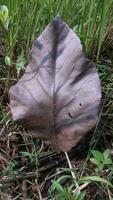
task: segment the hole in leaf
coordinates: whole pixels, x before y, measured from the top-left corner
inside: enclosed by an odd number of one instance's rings
[[[73,118],[70,112],[69,111],[68,116],[71,118]]]

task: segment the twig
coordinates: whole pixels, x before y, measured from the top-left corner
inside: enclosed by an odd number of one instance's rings
[[[28,173],[19,175],[16,175],[12,177],[9,177],[5,176],[0,180],[0,184],[9,183],[14,181],[19,180],[31,179],[36,178],[37,174],[36,172],[32,172]]]
[[[0,184],[8,183],[18,180],[33,179],[35,179],[37,176],[37,172],[31,172],[27,173],[15,174],[16,175],[12,177],[4,176],[4,177],[0,179]],[[44,166],[38,170],[38,176],[39,174],[39,173],[44,172],[48,170],[53,169],[53,167],[55,167],[62,163],[63,161],[64,163],[64,159],[61,160],[56,162],[52,162],[52,164],[48,164],[47,166]]]
[[[39,198],[41,200],[43,200],[41,193],[40,188],[37,182],[37,179],[35,179],[36,187],[38,192]]]
[[[83,185],[79,186],[77,180],[77,179],[74,172],[72,171],[71,170],[72,177],[73,177],[76,188],[77,189],[73,190],[74,194],[76,191],[79,196],[81,190],[82,190],[86,187],[88,187],[86,186],[90,183],[84,183]],[[68,155],[67,152],[65,152],[66,158],[70,169],[74,169],[73,168],[72,166]],[[111,199],[110,198],[110,200],[111,200]]]
[[[112,200],[111,194],[109,188],[108,191],[109,200]]]
[[[83,185],[79,186],[79,189],[80,191],[87,187],[89,184],[90,183],[84,183]],[[75,193],[76,192],[76,188],[74,191],[73,189],[73,193]]]
[[[22,200],[27,199],[27,184],[26,180],[23,180],[22,185]]]
[[[8,177],[8,176],[1,177],[0,182],[0,184],[9,183],[10,183],[17,180],[33,179],[35,179],[37,177],[37,173],[35,172],[30,172],[28,173],[24,173],[16,174],[12,177]],[[59,159],[58,157],[57,160],[51,160],[51,163],[47,165],[45,165],[42,167],[38,169],[38,174],[39,178],[41,175],[39,174],[55,168],[62,164],[63,162],[63,164],[65,163],[67,159],[66,160],[66,156]],[[74,158],[77,153],[76,151],[72,151],[70,155],[71,158]],[[75,180],[75,177],[74,178]]]
[[[74,182],[76,187],[76,191],[79,196],[80,193],[80,189],[78,184],[77,179],[74,172],[71,170],[71,174],[74,180]],[[71,168],[72,170],[72,166],[68,155],[66,151],[65,154],[70,170]]]
[[[83,185],[79,186],[80,191],[87,187],[89,184],[90,183],[84,183]]]

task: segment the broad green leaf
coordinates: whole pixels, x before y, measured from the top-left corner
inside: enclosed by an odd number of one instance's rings
[[[7,66],[11,66],[11,61],[10,57],[6,56],[5,59],[5,63]]]
[[[52,180],[52,184],[51,188],[53,192],[55,189],[59,192],[64,192],[64,191],[63,187],[57,182],[58,181]]]
[[[96,150],[92,150],[91,152],[95,159],[99,161],[103,161],[103,155],[100,151]]]
[[[111,158],[107,158],[109,159],[104,160],[104,164],[107,165],[113,164],[112,163],[112,162]]]
[[[99,170],[102,170],[104,167],[104,163],[100,163],[99,167],[98,165]]]
[[[8,8],[4,5],[0,6],[0,19],[2,22],[6,30],[8,30],[9,20],[8,12]]]
[[[111,184],[112,183],[107,180],[98,176],[88,176],[86,177],[81,178],[80,182],[82,183],[89,182],[89,183],[92,182],[98,182],[103,183],[113,188],[113,185]]]
[[[109,149],[108,149],[104,151],[103,154],[104,160],[104,164],[107,165],[112,164],[112,161],[110,157],[110,153]]]
[[[0,17],[3,22],[7,22],[6,21],[8,17],[8,10],[7,6],[3,5],[1,6],[0,7]]]
[[[64,180],[68,179],[72,179],[72,176],[68,175],[63,175],[65,176],[60,176],[57,180],[58,183],[62,182]]]
[[[110,153],[109,149],[105,150],[103,153],[104,159],[108,158],[110,154]]]
[[[94,158],[90,158],[90,161],[96,165],[97,165],[97,166],[101,164],[99,161]]]

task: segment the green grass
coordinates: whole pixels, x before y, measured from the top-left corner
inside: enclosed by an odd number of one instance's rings
[[[79,195],[73,193],[76,189],[75,181],[73,177],[73,172],[76,176],[76,181],[80,188],[86,181],[86,179],[93,182],[93,187],[97,193],[102,192],[107,199],[112,200],[113,198],[113,190],[111,186],[111,183],[113,179],[113,173],[112,164],[104,166],[102,170],[95,170],[95,165],[90,162],[92,149],[102,153],[107,149],[113,149],[113,144],[113,63],[113,0],[38,0],[0,0],[0,5],[6,5],[8,9],[7,20],[0,20],[0,95],[0,133],[3,137],[3,142],[0,141],[0,153],[4,154],[6,157],[5,161],[1,162],[5,169],[0,170],[0,175],[5,176],[8,178],[15,178],[10,184],[2,184],[0,181],[0,199],[8,199],[8,196],[13,199],[27,198],[26,195],[31,196],[35,199],[37,195],[40,200],[44,199],[49,200],[55,197],[59,200],[71,199],[76,200],[81,200],[85,199],[89,200],[97,194],[92,195],[90,191],[92,186],[88,182],[89,190],[85,184]],[[44,29],[57,15],[61,16],[63,20],[67,23],[80,38],[85,50],[87,56],[97,62],[97,66],[102,83],[102,93],[103,95],[100,109],[99,120],[93,132],[92,138],[86,155],[84,149],[85,158],[76,157],[72,160],[75,162],[74,169],[67,169],[67,165],[63,163],[64,171],[56,167],[51,168],[51,170],[40,174],[39,171],[47,165],[49,159],[49,162],[57,163],[57,158],[66,156],[58,153],[60,152],[53,152],[53,149],[47,147],[38,141],[33,141],[22,128],[13,123],[7,110],[8,102],[8,93],[9,87],[15,83],[20,75],[21,71],[24,70],[29,58],[29,53],[33,42],[41,33]],[[26,179],[25,182],[16,178],[16,176],[29,173],[30,172],[36,172],[36,179]],[[12,141],[12,137],[18,137],[22,139],[18,142]],[[112,160],[112,151],[110,150],[109,154]],[[51,185],[51,187],[46,188],[46,184]],[[85,182],[79,182],[83,178]],[[5,165],[2,163],[6,161]],[[68,177],[70,178],[67,182]],[[80,147],[82,150],[82,145]],[[79,162],[81,163],[79,167]],[[11,192],[12,189],[13,195]]]
[[[29,49],[34,39],[41,33],[48,23],[52,21],[56,15],[60,15],[64,20],[78,35],[81,39],[85,47],[87,53],[91,58],[94,54],[98,60],[100,53],[104,47],[103,48],[103,44],[106,34],[109,34],[109,29],[111,28],[113,20],[112,10],[113,8],[113,0],[99,0],[101,1],[93,0],[61,0],[63,1],[57,0],[58,1],[52,0],[46,0],[48,1],[42,0],[38,1],[34,0],[33,1],[29,0],[20,0],[22,1],[14,0],[1,0],[1,4],[7,5],[9,12],[9,27],[6,35],[8,40],[7,42],[8,50],[8,55],[13,56],[13,51],[20,51],[24,49],[27,56]]]

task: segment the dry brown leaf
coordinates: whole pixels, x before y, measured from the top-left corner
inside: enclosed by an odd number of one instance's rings
[[[98,112],[101,95],[100,81],[97,73],[95,64],[93,62],[86,58],[83,52],[83,48],[79,39],[73,31],[64,23],[60,17],[56,17],[54,21],[46,27],[46,28],[39,38],[34,43],[31,52],[31,58],[24,74],[16,85],[12,86],[10,90],[10,103],[13,119],[17,122],[25,127],[27,127],[34,137],[43,139],[46,143],[51,144],[63,151],[67,151],[77,144],[84,135],[96,125]]]

